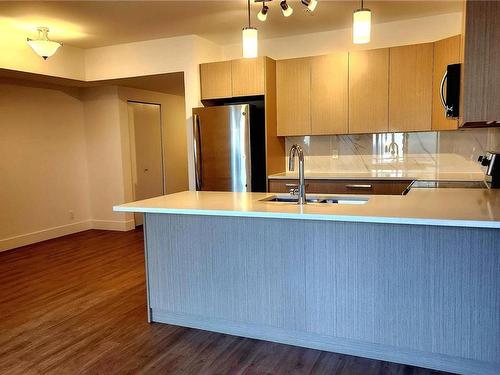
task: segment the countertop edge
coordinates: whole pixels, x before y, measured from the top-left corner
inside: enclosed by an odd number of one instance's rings
[[[112,211],[119,212],[126,212],[131,213],[135,212],[142,213],[171,214],[213,216],[242,217],[266,218],[279,219],[306,220],[332,221],[341,222],[357,222],[387,224],[420,225],[454,227],[464,227],[494,229],[500,229],[500,222],[489,220],[482,221],[476,220],[468,220],[432,219],[403,217],[399,218],[395,217],[343,215],[300,214],[290,213],[268,212],[251,212],[220,210],[177,209],[171,208],[124,207],[114,206]]]

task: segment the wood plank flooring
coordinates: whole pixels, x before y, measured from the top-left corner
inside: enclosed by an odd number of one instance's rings
[[[87,231],[0,254],[0,374],[236,374],[313,374],[360,375],[384,374],[393,375],[444,375],[445,373],[391,363],[320,351],[161,324],[147,324],[146,311],[142,230],[129,232]]]

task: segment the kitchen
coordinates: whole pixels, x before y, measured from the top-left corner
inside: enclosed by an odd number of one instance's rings
[[[137,262],[145,249],[145,263],[137,263],[132,278],[137,297],[137,327],[232,342],[236,346],[252,343],[250,359],[246,360],[245,351],[210,353],[204,368],[194,366],[198,353],[190,353],[189,340],[157,345],[136,327],[148,360],[125,357],[105,338],[98,339],[105,351],[88,353],[86,372],[112,371],[162,372],[180,352],[184,358],[173,371],[197,373],[260,371],[281,374],[298,365],[301,373],[335,373],[336,366],[345,366],[337,373],[439,372],[491,374],[499,372],[500,288],[500,194],[500,162],[494,151],[500,151],[498,73],[493,67],[498,60],[496,24],[500,8],[496,2],[373,2],[368,10],[368,2],[241,2],[223,5],[240,14],[244,29],[231,37],[234,44],[219,44],[228,34],[199,38],[195,27],[181,36],[142,39],[127,29],[121,41],[108,34],[95,47],[74,48],[69,42],[45,62],[24,45],[5,45],[26,59],[0,58],[5,112],[23,101],[12,92],[50,91],[72,96],[77,121],[75,140],[81,153],[74,162],[84,161],[79,189],[81,209],[70,209],[78,221],[67,224],[67,205],[60,209],[65,220],[42,229],[43,212],[52,209],[59,196],[49,189],[43,202],[19,192],[27,188],[6,165],[9,187],[2,192],[3,223],[0,260],[5,276],[20,272],[15,260],[27,254],[50,257],[73,240],[94,244],[93,235],[110,240],[108,255],[92,249],[93,256],[119,256],[113,242]],[[134,103],[161,103],[155,168],[141,164],[136,122],[141,118],[129,108]],[[30,345],[18,351],[12,346],[0,355],[0,364],[13,373],[38,367],[26,358]],[[18,311],[10,305],[5,336],[13,344],[33,313],[26,308],[19,328],[14,322]],[[209,4],[167,5],[148,5],[149,18],[162,7],[170,12],[209,11]],[[156,190],[140,189],[141,176],[147,175],[157,170]],[[87,17],[108,11],[88,4],[82,9]],[[338,29],[314,29],[326,20],[338,22]],[[50,369],[53,354],[42,357],[38,369]],[[4,141],[2,149],[15,152],[14,138]],[[1,300],[18,299],[15,284],[8,284],[12,292]],[[307,359],[296,361],[285,355],[290,350]],[[92,293],[102,292],[101,301],[106,302],[106,292],[98,283]],[[128,365],[105,363],[114,355]],[[41,212],[27,219],[30,208],[29,202]],[[113,272],[132,272],[125,262]],[[4,123],[5,134],[21,137]],[[139,225],[144,213],[144,246]],[[266,368],[266,355],[278,361]],[[50,329],[43,341],[51,348]],[[366,16],[375,20],[366,31]],[[79,298],[65,300],[66,304],[78,303]],[[74,254],[88,250],[81,244]],[[13,125],[21,118],[13,112]],[[227,358],[226,367],[216,358]],[[54,278],[48,267],[45,277]],[[45,11],[58,12],[57,5]]]

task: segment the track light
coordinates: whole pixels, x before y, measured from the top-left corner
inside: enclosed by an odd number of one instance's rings
[[[48,37],[49,28],[45,27],[40,27],[37,29],[38,33],[38,39],[33,39],[27,38],[27,42],[33,50],[36,53],[40,56],[45,60],[49,57],[53,55],[62,45],[62,43],[50,40]]]
[[[306,6],[310,12],[313,12],[316,8],[318,1],[316,0],[301,0],[302,4]]]
[[[371,10],[363,7],[363,0],[361,0],[361,8],[354,11],[353,16],[353,44],[365,44],[370,42],[371,36]]]
[[[263,2],[263,6],[260,12],[258,13],[257,18],[261,21],[263,22],[266,21],[268,12],[269,10],[269,8],[266,4],[265,6],[265,2]]]
[[[284,1],[281,1],[280,5],[282,9],[282,12],[285,17],[288,17],[292,15],[293,13],[293,8],[288,5],[286,0],[282,0]]]

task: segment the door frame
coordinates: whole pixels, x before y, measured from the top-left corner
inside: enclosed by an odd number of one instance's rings
[[[162,185],[162,194],[165,195],[166,193],[166,184],[165,155],[164,145],[163,108],[161,103],[144,101],[132,100],[127,100],[127,116],[129,136],[130,159],[131,171],[131,187],[133,198],[136,201],[136,191],[134,182],[134,178],[136,166],[135,134],[135,122],[130,121],[130,108],[129,104],[139,104],[154,105],[159,107],[160,113],[160,137],[161,163]],[[135,225],[135,216],[134,218],[134,227]]]

